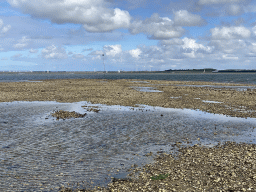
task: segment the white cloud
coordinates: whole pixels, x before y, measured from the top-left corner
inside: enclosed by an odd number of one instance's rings
[[[119,54],[122,53],[122,49],[121,45],[105,45],[107,46],[103,46],[105,47],[103,48],[106,55],[109,56],[114,57]]]
[[[139,20],[135,21],[131,24],[130,31],[133,34],[144,33],[150,36],[149,38],[154,39],[167,39],[180,37],[184,34],[185,30],[182,28],[178,26],[174,26],[174,22],[170,19],[167,17],[161,17],[157,14],[156,13],[151,16],[151,17],[146,19],[143,21]]]
[[[157,59],[153,58],[148,62],[155,63],[163,63],[166,62],[162,59]],[[151,65],[150,67],[152,67]]]
[[[67,23],[82,24],[87,31],[92,32],[103,32],[110,31],[121,28],[128,28],[129,26],[131,17],[127,11],[124,11],[117,8],[113,9],[107,8],[107,3],[103,0],[88,0],[84,1],[78,0],[44,0],[46,1],[38,0],[7,0],[11,6],[21,9],[24,13],[32,15],[33,17],[45,19],[50,19],[51,22],[60,24]]]
[[[252,43],[252,47],[254,48],[252,48],[255,53],[256,53],[256,43]]]
[[[64,48],[62,48],[58,47],[58,48],[54,45],[50,46],[49,46],[42,50],[41,53],[43,58],[48,59],[66,59],[68,57]]]
[[[248,45],[248,49],[249,49],[247,54],[245,54],[249,57],[256,57],[256,43],[252,43],[249,47]]]
[[[23,55],[21,54],[16,54],[11,57],[13,58],[19,58]]]
[[[256,53],[248,53],[244,56],[249,57],[256,57]]]
[[[174,39],[164,40],[160,41],[160,44],[163,45],[180,45],[184,44],[183,40],[178,38],[172,38]]]
[[[175,25],[184,26],[200,26],[205,25],[207,24],[205,20],[201,18],[201,16],[189,13],[187,10],[180,10],[174,13],[174,21]]]
[[[85,56],[82,54],[73,54],[72,57],[74,59],[84,59]]]
[[[39,50],[32,49],[31,48],[29,52],[32,53],[37,53],[38,51]]]
[[[196,39],[188,38],[186,37],[182,39],[177,39],[167,40],[161,41],[159,45],[162,46],[163,50],[163,54],[165,58],[174,61],[182,59],[191,58],[195,59],[200,58],[204,58],[209,57],[214,53],[215,49],[215,47],[211,45],[211,46],[206,45],[199,43],[196,42]]]
[[[1,30],[1,34],[2,32],[3,34],[7,32],[11,29],[11,25],[6,25],[8,26],[4,26]]]
[[[92,57],[92,60],[99,60],[103,58],[99,55],[98,55],[94,57]]]
[[[200,5],[216,4],[220,4],[233,3],[241,3],[247,1],[245,0],[199,0],[198,3]]]
[[[207,15],[210,16],[216,17],[229,16],[237,16],[242,14],[245,12],[253,12],[252,4],[252,0],[199,0],[197,4],[198,7],[196,7],[200,10],[204,7],[206,12],[207,10]]]
[[[222,28],[217,27],[213,29],[210,30],[213,39],[240,39],[249,38],[251,35],[251,31],[248,29],[242,26],[233,26],[231,27],[220,27]]]
[[[206,56],[204,55],[211,53],[213,50],[213,48],[208,46],[205,46],[201,44],[196,43],[196,40],[194,39],[184,38],[183,40],[184,44],[182,45],[181,46],[181,52],[185,57],[194,58],[202,58]]]
[[[8,58],[6,57],[2,57],[1,60],[8,60]]]
[[[143,52],[138,48],[137,49],[129,50],[129,54],[133,57],[138,59],[140,54]]]
[[[123,11],[117,8],[112,11],[108,13],[98,13],[103,16],[102,17],[99,22],[91,22],[83,25],[86,30],[90,32],[105,32],[112,31],[119,28],[127,28],[129,27],[131,18],[128,12],[127,11]]]
[[[210,43],[211,45],[215,47],[216,51],[218,51],[225,54],[234,54],[234,53],[238,54],[242,54],[243,51],[247,52],[248,46],[244,40],[238,39],[230,39],[228,40],[212,40]]]
[[[227,10],[227,13],[230,15],[234,16],[242,14],[244,11],[242,7],[236,4],[233,4],[229,6]]]
[[[212,48],[208,46],[205,46],[201,44],[196,43],[196,40],[194,39],[184,38],[183,40],[184,44],[181,47],[186,50],[190,50],[194,51],[201,50],[208,52],[211,52],[212,50]]]
[[[253,35],[256,36],[256,24],[252,29]]]
[[[221,56],[223,57],[221,58],[228,60],[237,60],[240,58],[234,55],[226,54],[225,54]]]
[[[2,28],[4,23],[2,19],[0,19],[0,28]]]
[[[1,34],[5,34],[6,33],[11,29],[11,25],[4,25],[4,23],[2,19],[0,19],[0,37],[1,35]]]
[[[85,30],[82,26],[67,25],[63,26],[58,26],[53,24],[49,22],[42,22],[42,20],[36,19],[31,18],[33,17],[21,16],[10,16],[4,17],[3,21],[12,25],[12,29],[5,34],[2,39],[0,33],[0,44],[5,51],[17,51],[17,48],[14,48],[14,45],[20,43],[25,44],[19,41],[25,36],[29,41],[27,46],[19,49],[26,49],[30,50],[31,48],[36,49],[41,49],[47,47],[51,45],[62,46],[82,45],[84,46],[81,50],[84,48],[91,48],[87,46],[92,42],[106,41],[118,41],[122,39],[124,33],[117,30],[110,33],[104,33],[106,34],[98,33],[90,33]],[[70,33],[70,29],[74,29],[75,28],[79,28],[79,33]]]
[[[23,36],[22,39],[18,40],[18,43],[12,46],[17,49],[22,49],[28,46],[30,41],[32,41],[25,36]]]
[[[97,50],[92,52],[88,55],[101,55],[105,53],[102,51]]]

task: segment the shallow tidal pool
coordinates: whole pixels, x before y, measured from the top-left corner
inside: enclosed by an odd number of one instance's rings
[[[213,146],[219,142],[230,141],[256,143],[256,120],[251,118],[246,119],[216,115],[194,110],[171,109],[141,105],[137,107],[111,106],[96,104],[91,104],[86,102],[70,103],[44,102],[10,102],[0,104],[0,191],[56,191],[61,187],[79,188],[98,185],[105,186],[111,181],[111,177],[125,177],[130,166],[141,166],[147,163],[152,163],[154,156],[160,153],[176,153],[175,143],[180,142],[184,145],[193,145],[197,143],[207,146]],[[79,113],[88,113],[84,118],[57,120],[50,115],[57,110],[75,111]],[[94,107],[99,110],[98,114],[87,109]],[[152,152],[153,156],[147,155]]]

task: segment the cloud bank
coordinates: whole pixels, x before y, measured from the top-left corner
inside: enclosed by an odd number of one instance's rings
[[[107,3],[103,0],[88,0],[84,1],[78,0],[44,0],[46,1],[38,0],[8,0],[9,4],[16,8],[20,9],[24,14],[29,14],[33,17],[43,19],[49,19],[51,22],[59,24],[67,23],[80,24],[89,32],[103,32],[112,31],[116,29],[123,28],[128,28],[130,23],[131,18],[128,12],[118,8],[112,9],[107,7]]]

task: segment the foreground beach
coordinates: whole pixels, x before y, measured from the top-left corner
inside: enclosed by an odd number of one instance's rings
[[[235,117],[251,117],[255,118],[255,92],[255,86],[247,85],[225,84],[202,82],[149,81],[127,80],[50,80],[39,82],[22,82],[0,83],[0,102],[23,101],[46,101],[69,102],[88,101],[92,103],[98,103],[110,105],[134,106],[141,104],[171,108],[179,108],[198,109],[207,112],[227,115]],[[183,148],[182,146],[187,140],[182,140],[172,147],[180,148],[180,152],[179,156],[159,153],[154,164],[150,164],[143,167],[135,167],[131,169],[131,174],[129,178],[120,179],[116,179],[105,188],[97,188],[92,191],[204,191],[255,191],[256,187],[256,172],[255,165],[256,161],[255,144],[244,144],[230,143],[209,148],[198,145]],[[70,191],[71,189],[65,188],[60,191]]]
[[[106,192],[119,191],[125,192],[134,191],[149,191],[153,192],[158,191],[162,192],[177,191],[246,191],[256,191],[256,169],[255,165],[256,159],[256,145],[238,144],[232,142],[228,142],[224,145],[219,145],[212,148],[203,147],[196,145],[192,147],[180,148],[180,153],[178,157],[174,158],[172,155],[164,154],[157,156],[155,164],[149,164],[141,168],[134,168],[131,172],[132,179],[118,179],[109,184],[107,188],[96,187],[92,190],[75,190],[78,191],[89,191],[87,192],[98,191]],[[63,192],[68,192],[73,190],[66,188],[59,191]],[[137,178],[135,173],[139,173]]]

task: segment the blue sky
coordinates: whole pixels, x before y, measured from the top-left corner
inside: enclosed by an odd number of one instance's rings
[[[40,70],[83,71],[103,71],[103,55],[107,71],[126,70],[155,70],[178,69],[213,68],[222,69],[256,69],[256,1],[252,0],[162,0],[156,1],[148,0],[0,0],[0,71],[35,71]]]

